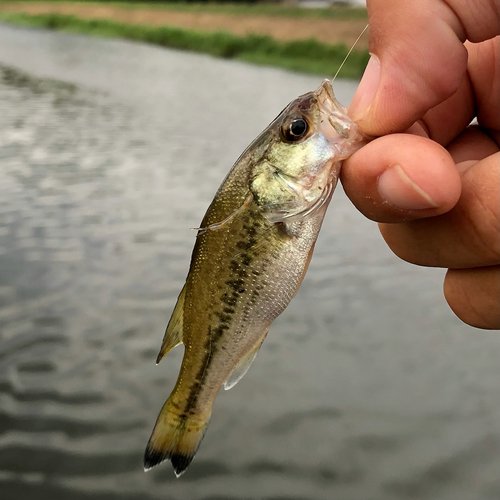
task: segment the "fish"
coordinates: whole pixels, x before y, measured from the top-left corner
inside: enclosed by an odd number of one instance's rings
[[[170,460],[177,478],[185,471],[193,459],[203,438],[211,415],[214,402],[221,388],[230,389],[243,377],[254,360],[275,318],[283,312],[297,292],[307,271],[324,216],[338,180],[342,162],[366,143],[367,139],[348,116],[345,107],[337,101],[330,80],[324,80],[317,90],[301,95],[287,106],[241,155],[223,181],[205,215],[198,231],[188,274],[167,327],[158,357],[157,364],[174,347],[183,343],[185,348],[179,375],[175,386],[160,412],[145,451],[144,468],[148,470],[166,459]]]

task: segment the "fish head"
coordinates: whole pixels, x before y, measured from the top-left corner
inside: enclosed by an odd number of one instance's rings
[[[359,131],[356,124],[348,117],[346,108],[336,100],[330,80],[324,80],[318,89],[303,95],[292,101],[261,135],[261,145],[260,152],[254,164],[251,188],[254,197],[268,219],[273,222],[310,215],[328,201],[336,185],[342,161],[350,156],[365,143],[365,138]]]

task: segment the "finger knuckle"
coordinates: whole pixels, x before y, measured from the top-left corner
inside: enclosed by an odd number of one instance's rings
[[[489,197],[478,191],[473,191],[468,194],[466,203],[461,203],[461,208],[457,215],[464,221],[459,227],[463,230],[462,239],[469,248],[471,252],[481,256],[484,265],[491,265],[498,264],[500,257],[500,217],[498,203],[493,204],[489,202]]]

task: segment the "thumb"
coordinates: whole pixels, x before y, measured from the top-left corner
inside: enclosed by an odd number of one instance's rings
[[[368,0],[368,8],[370,31],[370,50],[372,56],[349,109],[349,114],[366,134],[374,136],[405,130],[429,110],[455,93],[465,76],[467,67],[467,52],[463,44],[466,38],[477,42],[493,36],[498,32],[498,2],[457,0],[421,0],[417,2],[397,0]]]

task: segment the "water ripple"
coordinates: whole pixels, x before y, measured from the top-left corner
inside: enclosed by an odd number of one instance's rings
[[[254,499],[460,498],[466,500],[498,496],[498,449],[500,338],[475,332],[455,319],[442,298],[442,271],[413,268],[391,256],[373,223],[356,212],[339,186],[322,229],[307,278],[289,309],[275,322],[251,370],[235,389],[218,397],[206,437],[189,471],[178,481],[167,464],[144,474],[141,456],[159,410],[174,385],[184,350],[175,348],[158,367],[154,363],[167,321],[186,276],[196,228],[219,183],[243,149],[291,99],[317,86],[319,79],[135,43],[0,26],[0,489],[4,498],[27,499]],[[347,105],[356,87],[352,82],[335,81],[336,94]]]

